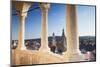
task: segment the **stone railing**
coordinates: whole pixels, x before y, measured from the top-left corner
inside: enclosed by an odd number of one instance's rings
[[[36,51],[22,50],[12,50],[12,65],[25,65],[36,64],[40,64],[53,63],[57,63],[66,62],[66,59],[64,58],[62,58],[64,57],[56,54],[51,53],[53,52],[46,52]]]

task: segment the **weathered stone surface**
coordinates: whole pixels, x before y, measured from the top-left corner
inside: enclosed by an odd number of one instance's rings
[[[21,65],[34,64],[40,64],[53,63],[57,63],[66,62],[66,59],[62,56],[56,54],[50,53],[52,52],[47,52],[35,51],[35,52],[24,50],[13,50],[12,53],[12,61],[13,63],[11,64],[16,65]]]

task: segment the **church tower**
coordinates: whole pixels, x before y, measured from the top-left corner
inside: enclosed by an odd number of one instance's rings
[[[67,46],[66,43],[67,45],[65,33],[63,28],[62,33],[62,44],[64,48],[63,52],[64,51],[68,50],[67,49]]]
[[[53,33],[52,38],[52,45],[55,46],[56,46],[56,40],[55,33]]]

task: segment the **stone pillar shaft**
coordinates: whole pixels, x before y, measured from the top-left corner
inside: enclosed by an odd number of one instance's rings
[[[41,17],[41,45],[40,50],[45,51],[49,51],[48,42],[48,4],[40,4],[41,12],[42,16]]]
[[[27,16],[19,16],[19,25],[18,38],[18,49],[25,49],[24,38],[25,34],[24,36],[25,32],[25,17]]]
[[[67,5],[67,15],[66,19],[67,19],[66,25],[66,29],[67,41],[67,52],[70,53],[75,54],[73,53],[78,53],[79,51],[79,44],[78,31],[78,27],[77,29],[78,25],[77,20],[76,7],[75,5]]]

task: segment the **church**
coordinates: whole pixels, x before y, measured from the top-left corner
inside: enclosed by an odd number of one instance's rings
[[[62,35],[60,36],[56,36],[54,32],[52,35],[52,36],[51,40],[49,37],[48,41],[49,39],[49,46],[52,52],[54,53],[61,54],[67,50],[67,46],[66,43],[67,45],[65,33],[63,28],[62,32]]]

